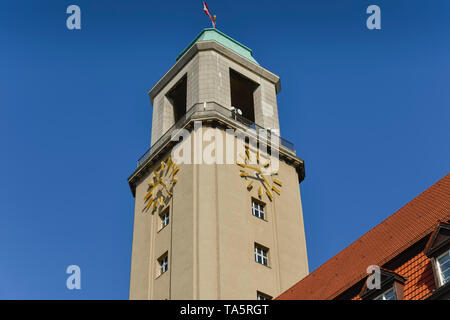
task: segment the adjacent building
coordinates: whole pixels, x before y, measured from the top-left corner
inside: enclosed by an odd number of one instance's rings
[[[276,299],[325,300],[403,300],[450,299],[450,174],[447,175],[396,212],[282,294]],[[366,269],[370,266],[378,266],[380,271],[380,288],[373,288],[372,273]]]

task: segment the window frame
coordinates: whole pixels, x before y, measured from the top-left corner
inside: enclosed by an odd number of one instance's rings
[[[397,295],[396,290],[394,286],[393,286],[388,289],[387,289],[380,294],[376,296],[373,300],[397,300]],[[393,296],[394,299],[386,299],[386,294],[390,292],[392,292]],[[381,297],[383,299],[378,299]]]
[[[450,248],[439,255],[435,258],[435,263],[437,274],[438,281],[439,283],[439,287],[443,286],[449,283],[450,283],[450,277],[444,284],[443,274],[442,267],[441,269],[441,264],[438,260],[447,255],[450,256]],[[447,268],[445,271],[448,270]]]
[[[166,227],[166,226],[170,224],[170,211],[168,206],[166,209],[162,211],[159,215],[160,220],[159,221],[159,230],[157,231],[160,231]],[[165,219],[162,218],[166,216],[168,217]],[[167,223],[164,222],[167,220]]]
[[[158,270],[157,278],[161,276],[166,273],[169,269],[169,263],[168,256],[168,252],[165,252],[164,254],[160,256],[157,260]]]
[[[269,248],[268,248],[257,243],[254,243],[254,258],[255,262],[264,266],[269,267]],[[256,252],[259,248],[261,251],[261,253]],[[261,257],[261,262],[258,261],[258,257]],[[264,254],[265,252],[265,256]],[[265,264],[264,262],[265,260]]]
[[[267,217],[266,204],[263,202],[252,197],[251,200],[251,215],[255,217],[262,220],[267,221]],[[256,215],[255,212],[257,210],[260,215]],[[260,207],[256,208],[255,208],[254,204]],[[261,211],[262,213],[262,218],[261,216]],[[262,211],[261,209],[262,207]]]

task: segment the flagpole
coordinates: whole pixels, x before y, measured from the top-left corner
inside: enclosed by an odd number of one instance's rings
[[[216,15],[211,16],[209,9],[207,5],[206,1],[203,1],[203,10],[208,17],[210,18],[212,25],[214,29],[216,28],[216,24],[215,19],[216,19]]]

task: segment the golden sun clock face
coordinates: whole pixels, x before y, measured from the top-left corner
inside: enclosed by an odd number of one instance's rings
[[[172,160],[170,156],[166,161],[162,161],[160,165],[153,171],[152,176],[152,182],[148,184],[148,188],[147,193],[144,199],[145,205],[145,210],[149,210],[150,208],[153,213],[157,209],[161,209],[165,207],[171,197],[173,192],[173,188],[177,181],[176,174],[178,173],[179,169]]]
[[[271,202],[275,194],[280,195],[280,187],[282,187],[282,182],[274,177],[278,175],[277,173],[266,173],[266,169],[271,165],[270,160],[263,161],[258,150],[256,154],[256,164],[250,164],[250,151],[247,145],[245,151],[245,155],[240,154],[240,156],[244,162],[242,163],[237,163],[237,165],[241,167],[240,172],[240,176],[247,181],[247,190],[251,191],[254,187],[257,188],[258,196],[261,199],[265,193]]]

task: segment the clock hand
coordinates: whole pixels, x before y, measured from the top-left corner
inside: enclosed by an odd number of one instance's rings
[[[270,187],[270,185],[268,181],[265,177],[264,175],[260,175],[266,184]]]

